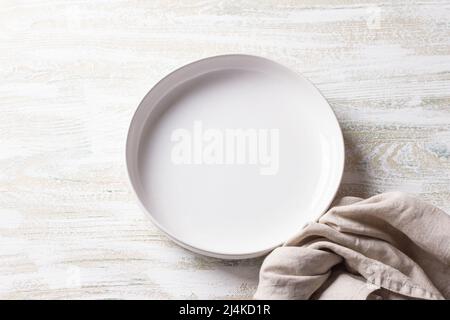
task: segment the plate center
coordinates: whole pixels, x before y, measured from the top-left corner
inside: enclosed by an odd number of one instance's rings
[[[138,163],[143,191],[141,198],[149,212],[171,234],[177,235],[178,240],[203,250],[225,254],[241,254],[266,250],[281,243],[300,229],[306,223],[320,214],[317,204],[324,192],[331,175],[331,162],[333,158],[329,140],[321,130],[321,120],[315,111],[311,112],[311,100],[303,98],[309,89],[292,85],[287,79],[269,72],[230,68],[211,71],[184,82],[159,101],[142,133],[139,150]]]

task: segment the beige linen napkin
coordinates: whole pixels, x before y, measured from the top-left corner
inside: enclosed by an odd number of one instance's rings
[[[353,197],[345,197],[316,222],[311,223],[301,230],[297,236],[267,256],[261,268],[259,285],[255,294],[256,299],[435,299],[450,299],[450,216],[436,207],[402,193],[395,192],[378,195],[365,200]]]

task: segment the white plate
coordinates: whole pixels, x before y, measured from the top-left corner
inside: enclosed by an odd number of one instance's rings
[[[344,166],[344,145],[340,127],[328,103],[310,82],[275,62],[259,57],[244,55],[224,55],[204,59],[187,65],[168,75],[153,87],[140,104],[131,122],[126,147],[126,158],[129,177],[141,207],[158,227],[177,243],[193,251],[210,256],[231,259],[249,258],[261,255],[280,245],[301,229],[307,222],[317,219],[329,206],[339,186]]]

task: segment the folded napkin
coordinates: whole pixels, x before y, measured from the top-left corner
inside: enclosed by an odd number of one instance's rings
[[[268,255],[261,268],[259,285],[255,294],[255,299],[450,299],[450,216],[438,208],[402,193],[395,192],[378,195],[365,200],[353,197],[345,197],[315,222],[309,224],[300,231],[298,235]]]

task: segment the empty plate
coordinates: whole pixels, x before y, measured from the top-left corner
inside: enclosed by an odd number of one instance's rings
[[[264,254],[293,236],[308,222],[317,219],[329,206],[339,186],[344,166],[344,145],[340,127],[328,103],[311,83],[287,68],[267,59],[249,55],[224,55],[204,59],[187,65],[171,73],[154,86],[140,104],[132,120],[127,139],[126,154],[127,168],[132,187],[142,208],[159,228],[180,245],[198,253],[221,258],[235,259],[255,257]]]

